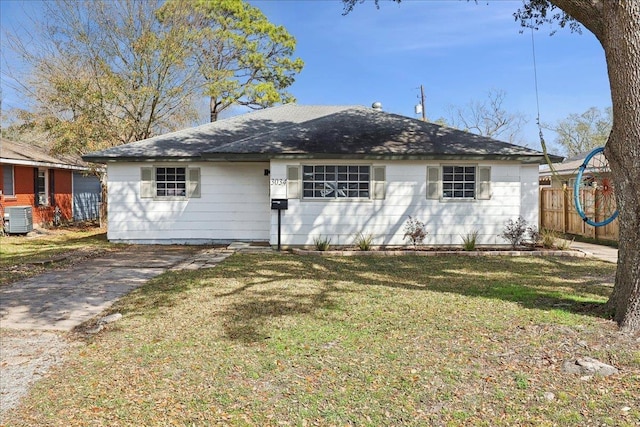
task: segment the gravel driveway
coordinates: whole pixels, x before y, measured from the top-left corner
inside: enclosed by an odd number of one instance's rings
[[[68,349],[75,344],[66,338],[66,334],[58,332],[34,331],[19,331],[3,330],[0,334],[0,424],[6,411],[17,405],[22,397],[27,394],[30,387],[47,373],[49,369],[62,361]]]

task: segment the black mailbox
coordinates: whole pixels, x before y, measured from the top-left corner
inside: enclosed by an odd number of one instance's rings
[[[288,199],[271,199],[271,209],[274,210],[287,210],[288,208]]]

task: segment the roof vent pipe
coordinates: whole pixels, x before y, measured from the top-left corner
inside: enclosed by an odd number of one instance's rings
[[[372,108],[377,111],[382,111],[382,103],[380,102],[375,102],[372,104]]]

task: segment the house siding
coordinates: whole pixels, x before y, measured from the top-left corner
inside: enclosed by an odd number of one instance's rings
[[[93,175],[85,175],[79,172],[73,172],[73,217],[74,221],[79,221],[94,220],[99,218],[101,195],[101,184],[99,179]]]
[[[15,196],[2,196],[2,203],[3,207],[18,206],[33,206],[33,222],[37,224],[42,224],[51,223],[53,220],[55,205],[60,209],[62,220],[71,220],[72,216],[72,196],[71,171],[58,169],[53,169],[54,183],[54,187],[53,198],[50,197],[49,206],[35,206],[34,197],[34,167],[26,166],[14,165],[14,184]]]
[[[284,246],[313,245],[314,239],[320,237],[330,238],[333,245],[351,245],[357,233],[372,234],[376,245],[403,245],[408,243],[403,239],[406,220],[411,216],[424,222],[428,233],[425,244],[432,245],[462,245],[462,236],[478,229],[478,244],[485,245],[506,244],[498,235],[502,232],[506,221],[522,216],[533,225],[537,224],[538,206],[537,196],[538,186],[538,176],[537,165],[524,165],[514,162],[445,162],[393,161],[382,163],[360,162],[340,162],[332,161],[299,163],[287,161],[273,160],[270,167],[272,179],[286,178],[286,166],[301,164],[368,164],[374,166],[386,166],[386,195],[384,200],[310,200],[290,199],[288,210],[282,212],[281,241]],[[427,166],[439,166],[443,164],[491,166],[491,198],[487,200],[430,200],[426,198]],[[277,244],[277,212],[272,212],[270,244]],[[271,193],[274,198],[286,197],[286,186],[271,186]]]
[[[539,220],[539,180],[538,165],[524,165],[520,167],[521,189],[521,195],[522,203],[520,212],[520,216],[524,218],[528,223],[529,225],[537,227]]]
[[[191,168],[200,168],[200,179],[201,197],[178,200],[162,200],[140,197],[140,168],[152,166],[148,163],[125,163],[109,164],[108,171],[108,239],[112,241],[143,243],[212,243],[238,240],[247,241],[267,241],[269,237],[269,176],[265,176],[264,170],[270,168],[268,163],[239,163],[154,163],[153,166],[185,166]]]

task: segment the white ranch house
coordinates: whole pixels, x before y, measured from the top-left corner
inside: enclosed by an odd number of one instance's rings
[[[332,245],[351,245],[357,233],[373,234],[375,245],[405,245],[404,226],[409,216],[423,220],[429,233],[424,243],[430,245],[461,245],[461,236],[475,230],[479,231],[478,244],[501,245],[507,243],[499,237],[506,221],[521,216],[533,225],[538,224],[538,167],[544,160],[541,152],[421,121],[360,106],[305,106],[287,104],[85,155],[83,160],[107,164],[108,200],[108,240],[115,242],[162,244],[205,244],[238,241],[261,241],[276,245],[278,238],[278,211],[272,209],[271,199],[287,199],[288,209],[281,211],[281,239],[283,247],[312,246],[316,237],[330,238]]]

